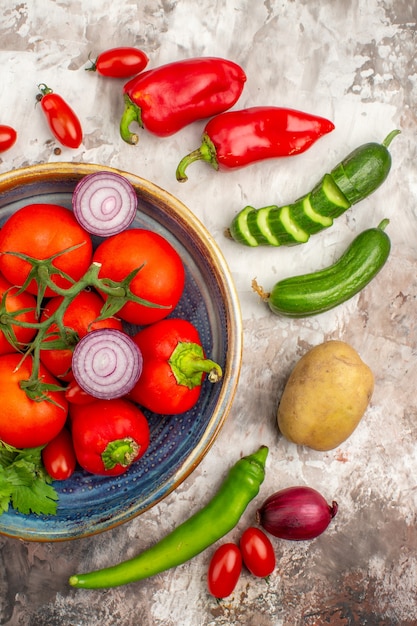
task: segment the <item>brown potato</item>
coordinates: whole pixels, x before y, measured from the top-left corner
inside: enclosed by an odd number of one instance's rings
[[[331,340],[314,347],[301,358],[294,368],[287,382],[278,407],[278,427],[285,438],[292,442],[320,451],[332,450],[348,438],[358,425],[368,406],[374,389],[374,377],[372,371],[361,359],[358,353],[348,344],[342,341]]]

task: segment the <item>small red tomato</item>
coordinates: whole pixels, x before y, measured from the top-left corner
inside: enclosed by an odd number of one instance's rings
[[[34,296],[25,291],[19,293],[18,288],[13,286],[0,274],[0,354],[5,354],[16,351],[23,348],[25,344],[29,343],[36,333],[36,329],[19,325],[21,323],[37,323],[36,308],[36,300]],[[13,317],[8,318],[8,314]]]
[[[41,106],[49,126],[56,139],[64,146],[75,149],[79,147],[82,141],[83,135],[81,124],[75,112],[60,95],[56,94],[48,87],[44,84],[39,85],[40,93],[40,100]]]
[[[15,129],[7,125],[0,125],[0,152],[4,152],[8,150],[13,146],[16,141],[17,137],[17,133]]]
[[[76,459],[71,435],[68,429],[64,427],[57,436],[48,443],[42,451],[42,457],[43,463],[48,474],[55,480],[64,480],[70,478],[75,471],[76,463]]]
[[[207,578],[208,590],[213,596],[219,599],[225,598],[231,594],[235,588],[241,572],[242,566],[242,556],[238,546],[233,543],[227,543],[220,546],[214,553],[210,561]]]
[[[135,75],[141,72],[147,65],[149,60],[146,54],[141,50],[131,47],[118,47],[110,49],[99,54],[97,58],[91,67],[87,68],[87,71],[96,71],[103,76],[114,78],[127,78]]]
[[[271,574],[275,568],[276,561],[274,549],[271,542],[262,530],[255,527],[249,527],[244,532],[240,540],[240,547],[244,564],[251,573],[256,576],[265,578]]]

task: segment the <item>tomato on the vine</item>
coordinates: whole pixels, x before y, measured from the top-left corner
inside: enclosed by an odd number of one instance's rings
[[[211,594],[218,599],[224,598],[230,595],[236,587],[242,568],[242,557],[238,546],[233,543],[225,543],[216,549],[211,559],[208,570],[207,579],[208,589]]]
[[[0,356],[0,380],[1,400],[0,423],[0,439],[6,443],[17,448],[29,448],[44,445],[54,438],[62,429],[66,421],[68,410],[68,404],[62,391],[45,390],[46,398],[42,400],[40,393],[36,399],[29,398],[26,392],[21,386],[22,382],[29,380],[32,372],[33,358],[29,355],[24,356],[19,353],[11,353]],[[58,385],[57,381],[41,364],[39,370],[39,377],[44,385]]]
[[[42,460],[45,468],[50,477],[56,480],[65,480],[71,477],[75,470],[76,466],[76,458],[71,434],[65,426],[51,441],[46,444],[42,451]]]
[[[79,147],[82,141],[83,135],[81,124],[75,112],[60,95],[53,92],[50,88],[43,84],[39,85],[40,92],[39,97],[42,109],[44,113],[50,129],[57,140],[64,146],[75,149]]]
[[[0,275],[0,355],[19,350],[33,338],[36,333],[36,329],[22,326],[6,320],[6,316],[2,317],[4,313],[11,314],[20,312],[12,318],[17,322],[28,323],[37,323],[36,308],[36,300],[33,295],[26,292],[18,293],[18,288],[13,286],[4,277]],[[12,338],[13,344],[8,340]],[[10,337],[10,329],[12,332]]]
[[[78,340],[85,336],[89,331],[105,328],[114,328],[122,331],[122,320],[112,317],[98,321],[96,320],[105,301],[96,293],[92,291],[81,291],[68,305],[63,316],[63,321],[65,328],[74,333],[69,339],[67,348],[47,350],[47,342],[55,340],[59,337],[57,326],[54,322],[48,330],[44,340],[45,349],[41,349],[40,358],[50,372],[61,380],[68,381],[72,380],[71,367],[73,349]],[[41,322],[52,316],[63,302],[63,297],[57,296],[48,301],[43,308]]]
[[[0,271],[9,282],[17,286],[22,286],[27,278],[32,267],[30,263],[9,253],[17,252],[39,260],[44,260],[54,255],[58,255],[53,262],[53,266],[69,276],[74,281],[79,280],[87,270],[91,262],[92,254],[92,241],[90,236],[80,225],[75,218],[71,210],[59,205],[51,204],[29,204],[19,209],[8,218],[0,230]],[[51,278],[56,285],[65,288],[69,287],[72,283],[66,278],[55,273]],[[38,285],[33,279],[26,288],[31,294],[38,294]],[[56,295],[52,289],[47,288],[45,295],[50,296]],[[66,252],[62,251],[77,245],[76,249]]]
[[[244,564],[253,575],[260,577],[266,577],[270,575],[275,568],[276,560],[274,549],[270,540],[262,530],[256,527],[249,527],[243,533],[240,540],[240,547]]]
[[[16,141],[17,137],[17,132],[13,127],[6,125],[0,125],[0,152],[4,152],[8,150],[13,146]]]
[[[99,54],[92,66],[86,69],[89,71],[96,71],[103,76],[113,78],[127,78],[135,75],[141,72],[147,65],[149,60],[147,55],[142,50],[132,47],[117,47],[105,51]]]
[[[185,271],[181,257],[168,240],[156,232],[138,228],[126,230],[106,239],[98,246],[93,256],[93,261],[101,264],[99,278],[108,278],[115,281],[122,281],[134,270],[140,268],[130,285],[132,294],[159,306],[151,307],[131,301],[126,303],[117,314],[124,320],[134,324],[143,325],[152,323],[167,317],[174,309],[178,303],[183,292],[185,281]]]

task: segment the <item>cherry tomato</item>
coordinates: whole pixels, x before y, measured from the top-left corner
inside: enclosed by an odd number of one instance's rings
[[[28,355],[22,360],[22,353],[11,353],[0,356],[0,380],[1,400],[0,423],[0,439],[6,443],[17,448],[26,448],[44,445],[54,438],[62,429],[66,421],[68,410],[68,405],[63,393],[59,391],[47,391],[47,399],[32,400],[21,387],[20,383],[29,379],[32,371],[32,357]],[[41,365],[39,372],[39,376],[45,384],[51,384],[58,385],[58,381]]]
[[[99,54],[96,60],[90,68],[87,68],[88,71],[95,71],[104,76],[114,78],[127,78],[135,75],[141,72],[147,65],[149,60],[146,54],[141,50],[131,47],[118,47],[110,49]]]
[[[93,261],[101,264],[99,277],[120,281],[127,277],[134,269],[141,268],[130,284],[132,293],[150,302],[164,307],[151,307],[133,302],[127,302],[117,314],[124,320],[134,324],[143,325],[150,324],[166,317],[173,311],[183,292],[185,281],[185,272],[181,257],[174,248],[164,237],[157,233],[143,229],[129,229],[106,239],[99,245],[93,256]]]
[[[42,450],[42,458],[44,466],[48,474],[55,480],[65,480],[71,477],[75,470],[76,464],[76,460],[74,448],[71,435],[68,429],[64,427],[55,438],[50,441]]]
[[[233,543],[227,543],[220,546],[214,553],[210,561],[207,578],[208,590],[213,596],[219,599],[225,598],[231,594],[235,588],[241,572],[242,566],[242,556],[238,546]]]
[[[98,399],[90,395],[82,389],[76,381],[72,378],[66,388],[65,393],[65,397],[69,404],[88,404],[97,400]]]
[[[28,328],[12,323],[10,325],[18,345],[13,346],[9,341],[7,335],[9,329],[9,325],[2,322],[2,315],[4,312],[11,313],[22,311],[14,318],[17,322],[32,323],[37,323],[36,310],[36,300],[33,295],[26,292],[18,293],[18,288],[11,285],[4,277],[0,275],[0,354],[5,354],[20,349],[32,339],[36,333],[36,329],[32,328]]]
[[[67,274],[75,281],[82,277],[90,265],[92,256],[92,241],[90,235],[80,226],[71,210],[55,204],[31,204],[21,208],[11,215],[4,224],[0,231],[0,271],[9,282],[17,286],[22,286],[31,269],[31,264],[27,261],[5,253],[10,252],[18,252],[40,260],[48,258],[80,243],[75,250],[61,254],[53,261],[53,265]],[[53,274],[52,281],[59,286],[66,288],[72,284],[66,278]],[[36,283],[33,279],[27,287],[27,291],[35,295],[38,291]],[[49,287],[44,295],[49,296],[56,295]]]
[[[16,141],[17,137],[17,133],[15,129],[7,125],[0,125],[0,152],[4,152],[8,150],[13,146]]]
[[[123,329],[121,320],[113,317],[104,320],[96,321],[105,301],[96,293],[92,291],[81,291],[67,307],[63,316],[64,327],[75,333],[67,349],[42,349],[40,353],[41,360],[51,373],[61,380],[68,381],[72,380],[71,367],[73,349],[76,343],[90,331],[105,328]],[[60,307],[64,297],[57,296],[52,298],[45,304],[41,317],[41,322],[49,318]],[[58,339],[57,328],[56,324],[52,324],[45,338],[46,342]]]
[[[81,124],[75,112],[60,95],[54,93],[50,88],[43,84],[39,85],[40,92],[39,97],[42,109],[44,113],[50,129],[57,140],[64,146],[75,149],[79,147],[82,141],[83,135]]]
[[[266,577],[270,575],[275,568],[276,561],[274,549],[271,542],[262,530],[255,527],[249,527],[244,532],[240,540],[240,547],[244,564],[253,575],[260,577]]]

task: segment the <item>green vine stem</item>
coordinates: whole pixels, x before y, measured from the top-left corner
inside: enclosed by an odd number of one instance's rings
[[[59,347],[63,349],[71,347],[78,338],[74,337],[75,333],[64,325],[64,314],[69,305],[79,293],[89,288],[93,288],[107,296],[97,321],[113,317],[128,302],[135,302],[151,308],[167,308],[139,297],[132,292],[130,286],[132,281],[143,267],[136,268],[120,282],[105,278],[99,278],[101,264],[93,262],[85,273],[79,280],[75,281],[62,271],[53,265],[53,259],[78,247],[74,246],[43,260],[38,260],[22,253],[10,252],[4,253],[16,256],[30,263],[31,269],[27,278],[18,293],[22,293],[33,279],[38,283],[38,291],[36,307],[36,315],[39,319],[43,300],[47,287],[58,296],[62,296],[62,302],[53,314],[45,320],[36,322],[29,322],[16,319],[24,310],[7,312],[4,304],[6,293],[3,297],[0,307],[1,314],[0,321],[0,329],[9,337],[14,338],[12,325],[36,329],[37,333],[33,340],[22,348],[12,341],[15,348],[22,352],[22,362],[30,354],[33,358],[33,365],[30,378],[26,381],[21,381],[21,386],[32,400],[41,400],[48,399],[47,391],[52,389],[59,390],[64,387],[47,385],[43,383],[39,374],[40,370],[40,354],[42,349]],[[58,328],[59,338],[57,343],[44,340],[53,325]],[[66,288],[59,287],[52,279],[52,275],[58,275],[67,280],[71,285]]]

